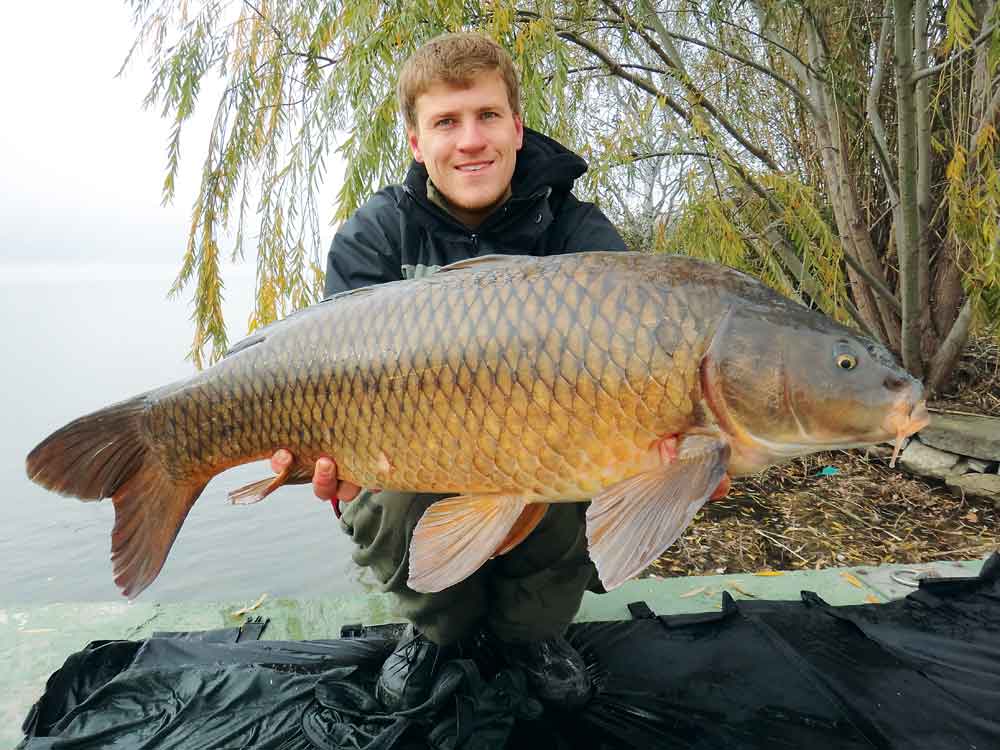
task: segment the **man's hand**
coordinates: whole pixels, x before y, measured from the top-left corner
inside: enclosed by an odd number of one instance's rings
[[[357,496],[361,489],[358,485],[338,479],[338,473],[335,461],[331,457],[323,456],[316,461],[312,482],[314,494],[321,500],[340,501],[351,501]],[[277,474],[281,474],[295,459],[287,449],[280,449],[273,454],[271,461],[271,468]]]

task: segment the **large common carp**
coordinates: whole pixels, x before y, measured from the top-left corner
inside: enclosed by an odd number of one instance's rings
[[[306,480],[322,453],[335,458],[342,479],[367,487],[459,495],[432,505],[417,524],[411,544],[409,585],[417,591],[437,591],[459,581],[527,536],[552,502],[592,501],[586,515],[589,552],[608,589],[639,573],[673,543],[705,501],[731,476],[753,474],[771,463],[822,450],[901,439],[928,423],[920,384],[897,366],[883,347],[781,296],[743,272],[688,257],[596,252],[548,257],[491,256],[459,262],[431,277],[350,291],[294,314],[239,343],[216,365],[194,376],[77,419],[48,437],[26,458],[29,477],[53,491],[86,499],[112,497],[117,514],[111,540],[115,579],[127,597],[137,595],[156,577],[189,510],[211,477],[231,467],[269,456],[283,446],[298,459],[291,471],[237,491],[236,498],[256,501],[283,483]]]

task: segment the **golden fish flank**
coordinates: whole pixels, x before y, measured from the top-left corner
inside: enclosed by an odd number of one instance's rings
[[[433,276],[349,292],[292,315],[240,342],[222,362],[192,378],[152,391],[72,422],[42,442],[27,458],[29,476],[52,490],[86,499],[113,497],[117,516],[111,540],[115,577],[126,595],[135,596],[157,576],[189,509],[211,477],[233,466],[269,456],[278,447],[290,448],[299,461],[290,471],[233,492],[234,502],[256,502],[284,483],[307,481],[317,455],[332,454],[345,479],[367,487],[457,495],[430,508],[413,533],[409,584],[416,590],[436,591],[462,580],[492,556],[510,550],[536,526],[549,502],[592,501],[586,517],[590,552],[607,589],[640,572],[674,541],[708,497],[727,486],[727,476],[754,472],[776,461],[818,450],[871,443],[910,434],[926,422],[920,384],[901,371],[882,347],[778,295],[745,274],[693,258],[628,253],[585,253],[544,258],[490,256],[456,264]]]

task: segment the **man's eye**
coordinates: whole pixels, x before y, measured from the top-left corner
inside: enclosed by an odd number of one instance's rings
[[[493,119],[499,117],[499,113],[491,111],[486,112],[482,113],[482,119]]]
[[[454,120],[451,118],[442,118],[435,122],[435,127],[448,127],[453,124]]]

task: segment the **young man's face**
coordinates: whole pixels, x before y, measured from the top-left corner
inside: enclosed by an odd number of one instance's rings
[[[508,197],[517,154],[523,142],[523,128],[520,116],[512,113],[505,84],[499,72],[494,71],[476,76],[468,87],[457,87],[438,81],[417,98],[415,104],[417,127],[408,130],[408,138],[415,160],[424,164],[435,187],[452,205],[459,219],[475,227],[500,203]]]

